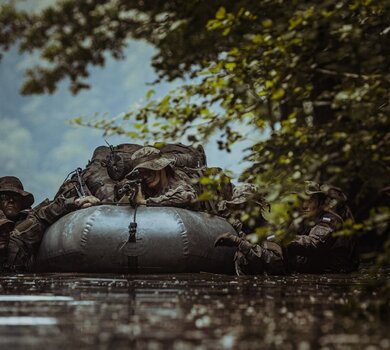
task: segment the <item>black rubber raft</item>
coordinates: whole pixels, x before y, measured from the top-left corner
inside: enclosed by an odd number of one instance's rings
[[[134,221],[134,210],[128,206],[103,205],[75,211],[65,216],[52,225],[46,232],[40,247],[37,262],[37,269],[41,271],[72,272],[103,272],[126,273],[168,273],[203,272],[233,274],[234,270],[233,258],[235,249],[224,247],[214,248],[214,240],[220,234],[226,232],[235,233],[234,229],[227,221],[220,217],[173,207],[138,207],[136,214],[137,229],[134,237],[129,235],[129,224]]]

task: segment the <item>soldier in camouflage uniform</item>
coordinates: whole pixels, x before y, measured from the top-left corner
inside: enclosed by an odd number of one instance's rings
[[[49,226],[61,217],[72,211],[82,208],[85,208],[99,203],[99,199],[93,196],[87,191],[86,195],[81,197],[78,194],[75,186],[77,186],[75,179],[65,181],[56,195],[54,200],[51,202],[47,199],[30,211],[22,220],[17,223],[10,234],[9,243],[7,253],[7,265],[9,270],[14,271],[20,271],[31,270],[33,266],[35,256],[37,252],[44,233],[48,226]]]
[[[175,158],[167,154],[163,154],[158,148],[147,146],[133,153],[132,160],[134,168],[127,176],[127,178],[132,178],[136,172],[142,180],[142,185],[139,185],[137,192],[134,199],[135,204],[155,206],[175,206],[179,207],[190,208],[193,202],[197,197],[197,192],[191,184],[191,181],[187,174],[179,168],[174,167]]]
[[[11,176],[5,176],[0,178],[0,264],[2,269],[6,263],[7,255],[7,251],[11,232],[15,226],[26,218],[31,207],[34,201],[34,198],[32,194],[24,190],[23,184],[21,182],[17,177]]]
[[[269,207],[259,189],[256,185],[245,183],[233,187],[231,195],[227,195],[224,199],[218,202],[218,209],[217,214],[227,219],[229,222],[235,229],[240,237],[245,237],[245,235],[253,232],[256,227],[265,226],[267,223],[263,216],[263,212]],[[249,212],[253,213],[251,220],[251,222],[243,222],[242,217],[245,212]]]
[[[216,246],[237,246],[238,248],[235,258],[236,270],[237,274],[283,274],[291,272],[314,273],[323,273],[328,272],[332,273],[349,272],[358,268],[358,261],[355,246],[355,236],[334,236],[334,232],[338,230],[345,219],[354,219],[346,203],[346,196],[339,188],[327,185],[320,185],[310,181],[306,185],[305,194],[301,208],[303,221],[298,227],[292,226],[290,230],[294,237],[285,248],[274,242],[266,241],[257,245],[253,245],[240,237],[229,234],[224,234],[218,237],[215,243]]]

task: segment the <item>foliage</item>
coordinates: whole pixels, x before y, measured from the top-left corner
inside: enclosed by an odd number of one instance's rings
[[[190,83],[185,84],[162,99],[153,99],[153,89],[148,93],[147,101],[141,109],[126,114],[122,124],[107,119],[92,123],[76,118],[75,123],[97,127],[107,132],[122,133],[134,138],[144,137],[154,139],[175,140],[185,137],[192,143],[205,143],[212,135],[219,134],[218,146],[229,151],[233,144],[247,137],[245,130],[255,130],[259,135],[248,158],[253,165],[242,174],[240,179],[261,185],[268,191],[270,200],[278,202],[284,208],[281,198],[297,183],[308,179],[332,183],[344,189],[350,198],[357,222],[344,230],[380,236],[386,247],[390,246],[388,234],[389,198],[388,192],[390,159],[389,135],[390,35],[390,2],[383,0],[300,1],[294,0],[229,1],[221,0],[210,2],[175,0],[114,1],[102,0],[97,1],[63,0],[55,7],[51,7],[36,15],[29,15],[5,4],[0,9],[1,36],[0,44],[7,48],[18,39],[21,52],[38,50],[46,64],[27,71],[27,78],[22,90],[25,94],[53,92],[62,79],[69,78],[71,90],[75,93],[87,87],[88,65],[104,65],[106,51],[119,59],[130,38],[145,39],[154,45],[157,51],[152,63],[161,79],[193,78]],[[384,262],[390,255],[387,248],[380,259]]]

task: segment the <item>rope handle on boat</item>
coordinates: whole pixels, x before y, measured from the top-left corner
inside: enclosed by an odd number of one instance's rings
[[[138,205],[136,204],[134,204],[134,210],[133,221],[131,222],[130,223],[128,227],[129,231],[129,235],[127,240],[123,243],[119,249],[120,250],[122,250],[126,244],[130,242],[134,243],[136,242],[136,238],[137,226],[136,217]]]
[[[133,222],[130,222],[129,227],[128,225],[129,231],[129,237],[128,242],[136,242],[136,236],[137,228],[136,215],[138,206],[136,203],[134,206],[134,211]]]

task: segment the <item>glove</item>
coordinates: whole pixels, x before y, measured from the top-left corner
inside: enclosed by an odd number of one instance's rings
[[[87,208],[97,204],[101,201],[97,198],[91,195],[90,196],[86,196],[78,198],[75,201],[76,206],[79,208]]]
[[[217,237],[214,243],[214,247],[221,246],[236,247],[241,243],[242,239],[236,235],[229,233],[224,233]]]

